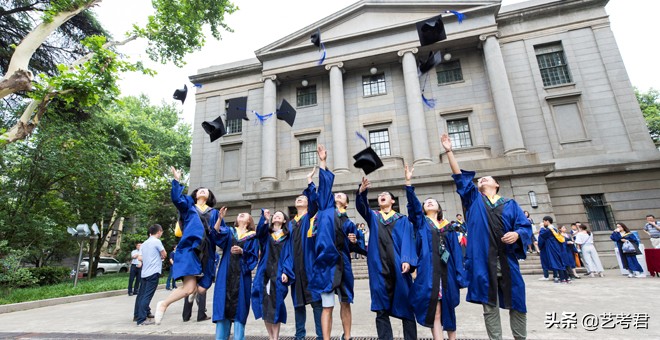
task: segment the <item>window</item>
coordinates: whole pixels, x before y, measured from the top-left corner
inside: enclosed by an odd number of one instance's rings
[[[387,156],[391,155],[389,140],[389,134],[387,129],[382,130],[369,131],[370,147],[375,151],[378,156]]]
[[[367,97],[368,96],[373,96],[386,94],[385,78],[384,74],[377,74],[379,75],[367,76],[363,76],[363,96]]]
[[[311,85],[306,87],[297,88],[297,106],[299,107],[303,106],[316,105],[317,103],[317,98],[316,85]]]
[[[551,86],[569,83],[572,82],[561,43],[556,43],[549,45],[535,46],[535,50],[544,86]]]
[[[313,166],[317,164],[317,159],[318,159],[316,150],[317,148],[317,142],[316,139],[306,140],[300,141],[300,167],[309,166]]]
[[[442,63],[437,66],[436,65],[438,83],[439,85],[461,81],[463,80],[461,65],[459,60],[454,60],[456,61],[451,61]]]
[[[472,143],[470,133],[469,123],[467,118],[461,118],[463,119],[447,120],[447,126],[448,136],[450,137],[453,147],[457,148],[462,148],[471,147]]]
[[[587,214],[588,219],[593,231],[611,231],[615,225],[613,216],[610,205],[605,203],[604,200],[603,194],[591,194],[589,195],[582,195],[581,198]]]
[[[230,120],[226,120],[226,128],[227,134],[240,133],[242,132],[242,119],[234,119]],[[225,114],[227,113],[229,106],[229,100],[225,101]]]

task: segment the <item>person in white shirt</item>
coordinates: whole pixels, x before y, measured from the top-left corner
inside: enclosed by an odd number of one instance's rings
[[[578,246],[582,253],[582,257],[585,265],[590,277],[595,277],[595,273],[602,277],[604,276],[603,271],[604,271],[597,251],[594,245],[593,240],[593,235],[588,229],[586,225],[580,224],[579,227],[580,231],[576,234],[575,238],[575,242]]]
[[[137,295],[139,289],[141,278],[141,269],[142,263],[138,258],[141,253],[140,252],[141,247],[142,243],[138,242],[135,249],[131,251],[131,262],[129,278],[128,289],[128,296]]]
[[[149,316],[151,315],[149,305],[153,297],[158,285],[160,276],[162,272],[162,261],[168,257],[160,238],[163,233],[162,226],[155,224],[149,227],[150,238],[142,244],[141,251],[139,258],[143,264],[141,272],[141,285],[138,295],[136,299],[134,313],[137,317],[136,321],[138,326],[151,325],[155,323]]]

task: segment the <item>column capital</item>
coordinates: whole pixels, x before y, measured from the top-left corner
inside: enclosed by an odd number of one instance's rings
[[[261,82],[263,82],[267,80],[268,79],[273,80],[271,81],[275,81],[277,79],[277,75],[265,75],[261,77]]]
[[[415,48],[411,48],[400,50],[397,53],[397,54],[399,57],[403,57],[405,54],[409,52],[413,54],[417,54],[419,50],[417,47],[413,47]]]
[[[480,41],[485,41],[490,37],[500,38],[501,36],[501,35],[500,31],[493,31],[495,32],[491,32],[480,35],[479,38]]]
[[[328,72],[329,71],[333,68],[331,67],[336,67],[340,69],[343,69],[344,63],[342,62],[337,62],[333,63],[327,64],[326,63],[325,68]]]

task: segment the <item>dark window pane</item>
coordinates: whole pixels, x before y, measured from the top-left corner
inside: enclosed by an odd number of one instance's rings
[[[302,106],[315,105],[317,104],[317,98],[316,85],[310,85],[310,86],[299,88],[297,88],[297,105],[298,107]]]
[[[544,86],[552,86],[564,84],[572,82],[564,52],[561,44],[551,44],[553,45],[539,46],[535,47],[536,55],[542,79]]]
[[[472,146],[471,136],[470,135],[469,122],[467,118],[463,118],[465,119],[447,120],[448,135],[452,142],[453,147],[457,148],[463,148]]]
[[[370,147],[375,151],[377,155],[382,156],[387,156],[391,155],[390,145],[389,140],[389,134],[387,129],[382,130],[370,131],[369,133]]]
[[[363,96],[370,96],[386,94],[385,78],[383,73],[378,75],[368,76],[363,76]]]
[[[443,84],[455,82],[464,80],[463,79],[461,66],[459,59],[454,61],[446,62],[440,64],[436,66],[437,74],[438,84]]]
[[[316,151],[317,146],[316,139],[308,140],[300,141],[300,166],[313,166],[317,164],[318,157]]]

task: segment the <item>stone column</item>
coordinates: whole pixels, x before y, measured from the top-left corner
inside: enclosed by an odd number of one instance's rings
[[[416,48],[398,51],[398,55],[403,58],[401,61],[402,65],[407,106],[407,110],[409,121],[413,155],[414,160],[413,165],[431,163],[431,157],[423,104],[421,94],[421,90],[417,68],[417,63],[415,55],[419,50]]]
[[[342,173],[349,172],[348,161],[346,123],[345,107],[342,70],[343,64],[342,62],[326,65],[325,68],[329,71],[330,83],[331,116],[332,118],[332,147],[333,153],[330,158],[332,160],[333,170],[336,173]]]
[[[482,35],[479,38],[483,43],[484,56],[489,80],[489,84],[492,94],[496,113],[504,146],[504,155],[509,154],[522,152],[526,152],[522,135],[512,94],[499,43],[497,39],[499,36],[499,32]]]
[[[277,105],[276,100],[276,75],[263,77],[264,86],[262,114],[274,113],[272,117],[265,121],[261,131],[262,138],[261,159],[261,181],[277,181],[277,170],[276,166],[277,158],[277,118],[275,114]]]

